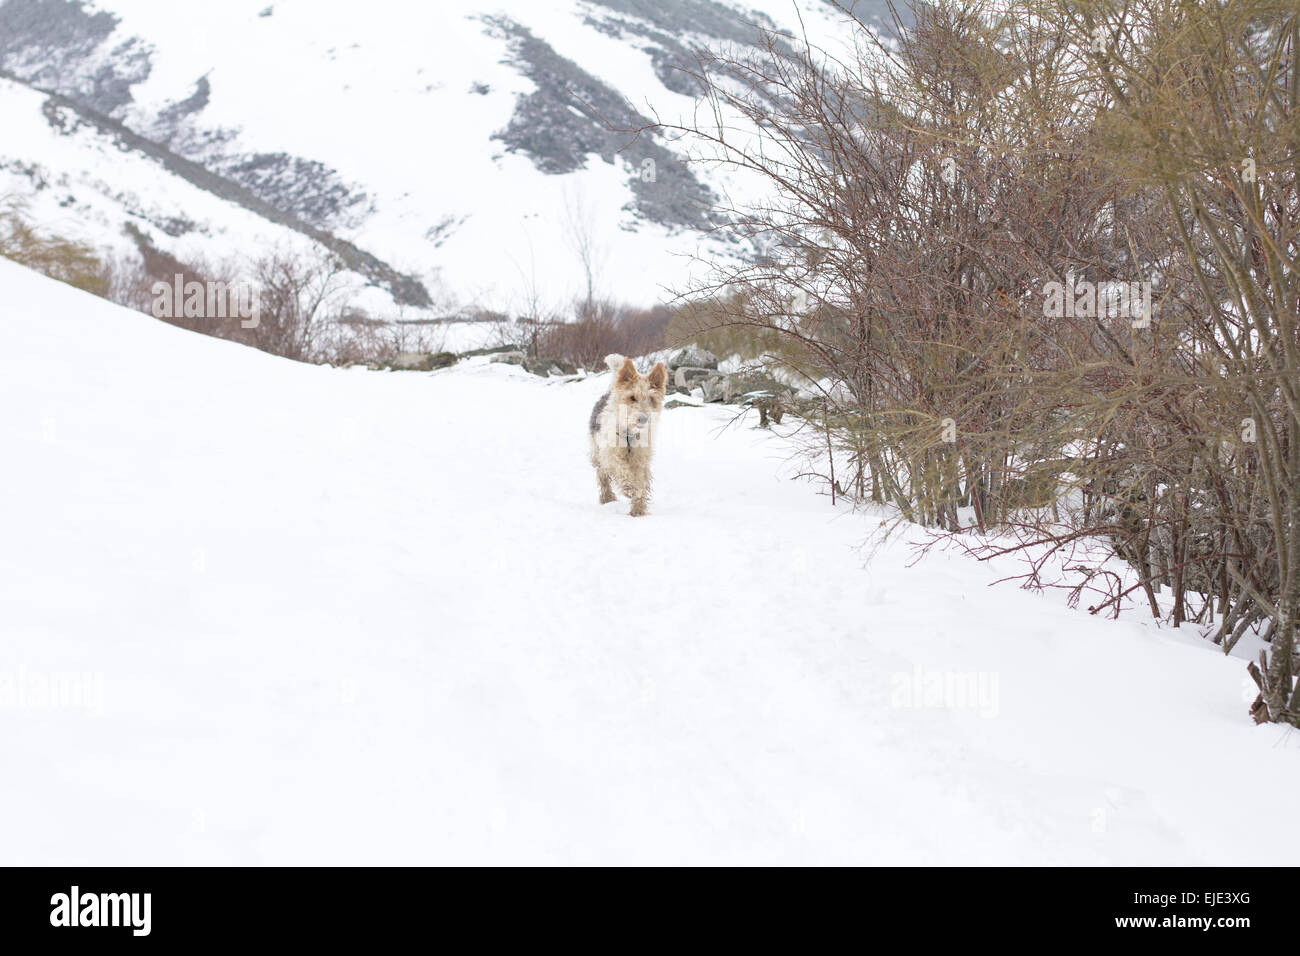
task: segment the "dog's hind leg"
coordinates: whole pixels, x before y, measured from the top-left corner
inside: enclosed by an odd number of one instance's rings
[[[598,467],[597,474],[600,494],[599,503],[603,505],[615,500],[615,494],[613,490],[610,477],[608,473]]]

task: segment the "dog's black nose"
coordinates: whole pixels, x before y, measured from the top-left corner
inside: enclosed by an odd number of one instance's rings
[[[648,421],[648,416],[644,415],[639,415],[637,421],[637,425],[645,425]]]

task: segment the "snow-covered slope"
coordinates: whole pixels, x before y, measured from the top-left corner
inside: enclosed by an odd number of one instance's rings
[[[196,246],[246,251],[286,240],[286,233],[316,228],[350,242],[425,289],[405,296],[408,305],[434,310],[444,299],[507,311],[537,297],[554,308],[583,285],[569,233],[585,231],[597,253],[599,291],[620,300],[648,304],[689,279],[693,256],[735,255],[737,248],[707,238],[713,200],[724,194],[743,198],[745,186],[718,168],[687,164],[682,144],[652,132],[636,137],[624,132],[657,117],[670,122],[691,117],[698,88],[686,73],[696,48],[742,47],[756,39],[760,26],[809,31],[812,40],[829,43],[845,33],[844,16],[825,0],[450,0],[422,5],[396,0],[226,0],[217,4],[186,0],[0,0],[0,105],[0,114],[17,120],[21,134],[0,139],[0,189],[35,196],[45,217],[87,219],[94,238],[120,245],[123,220],[144,229],[155,244],[178,255]],[[195,184],[183,178],[185,161],[222,181],[205,183],[228,212],[189,198]],[[262,222],[264,235],[251,242],[247,234],[250,198],[270,204],[291,222]],[[113,123],[147,140],[165,154],[146,156]],[[391,277],[362,270],[373,283],[392,292]],[[858,4],[866,19],[878,16],[884,4]],[[68,100],[48,103],[31,90],[54,91]]]
[[[784,475],[782,440],[747,426],[720,431],[726,413],[707,407],[668,410],[651,516],[633,521],[622,504],[600,507],[584,448],[587,410],[608,380],[541,380],[500,365],[466,364],[435,374],[369,373],[298,365],[129,313],[0,260],[0,443],[6,460],[0,522],[0,862],[26,864],[453,862],[1289,863],[1297,847],[1259,839],[1259,793],[1292,793],[1300,783],[1294,736],[1246,719],[1241,663],[1178,633],[1092,619],[1046,598],[988,584],[994,572],[965,558],[936,556],[908,569],[906,547],[886,544],[866,565],[859,549],[876,521],[840,511]]]

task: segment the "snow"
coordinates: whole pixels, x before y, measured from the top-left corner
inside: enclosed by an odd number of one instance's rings
[[[509,42],[488,32],[483,16],[508,16],[617,91],[645,115],[689,123],[698,111],[695,101],[663,87],[640,40],[612,38],[587,20],[587,5],[569,0],[442,0],[435,4],[372,0],[362,12],[351,0],[234,0],[218,4],[156,0],[99,0],[91,6],[120,18],[112,44],[137,36],[150,50],[150,76],[133,89],[126,125],[144,132],[160,111],[191,96],[201,76],[211,83],[211,101],[194,120],[200,128],[230,131],[229,153],[284,152],[326,164],[374,198],[375,210],[358,229],[337,228],[339,235],[426,283],[435,297],[460,305],[523,314],[535,298],[549,311],[568,307],[585,284],[566,224],[578,203],[592,210],[596,245],[605,258],[598,279],[599,294],[642,307],[665,301],[709,272],[706,260],[738,252],[698,234],[634,220],[629,211],[631,171],[622,158],[611,164],[589,155],[585,168],[563,175],[546,175],[492,137],[508,125],[518,97],[536,88],[511,62]],[[197,230],[178,239],[145,227],[155,244],[180,257],[201,255],[209,259],[302,243],[302,238],[178,180],[149,159],[120,155],[112,139],[87,129],[66,138],[51,128],[39,110],[44,97],[0,80],[0,116],[10,133],[0,145],[0,196],[11,191],[36,201],[52,223],[72,219],[70,232],[125,250],[121,222],[185,214]],[[833,47],[844,17],[825,3],[760,0],[733,5],[747,20],[756,9],[790,30],[803,21],[815,41]],[[699,164],[694,172],[735,202],[754,195],[759,185],[753,176]],[[36,163],[59,189],[38,193],[27,178],[3,166]],[[370,296],[360,304],[387,317],[394,309]],[[689,143],[669,140],[664,145],[689,154]],[[435,241],[430,232],[445,224],[447,233]],[[441,300],[429,314],[451,312]]]
[[[608,377],[548,381],[478,359],[438,373],[384,373],[305,366],[181,331],[0,262],[0,392],[6,492],[0,504],[0,754],[9,784],[0,793],[0,863],[57,865],[399,863],[1280,864],[1295,856],[1295,839],[1258,840],[1260,794],[1293,793],[1300,782],[1294,734],[1247,720],[1241,666],[1189,634],[1093,618],[1050,597],[990,584],[996,571],[953,552],[915,564],[901,538],[863,552],[880,518],[844,511],[789,476],[784,440],[709,406],[666,411],[650,517],[629,519],[625,502],[601,508],[585,453],[585,417]],[[42,678],[73,690],[57,700],[41,698]]]
[[[302,251],[311,245],[307,239],[167,173],[160,164],[140,154],[127,152],[86,124],[63,136],[54,131],[40,110],[47,97],[19,84],[0,78],[0,126],[7,132],[0,150],[0,197],[19,196],[28,204],[30,217],[43,232],[122,252],[135,249],[121,227],[128,220],[152,234],[148,221],[183,215],[203,224],[220,223],[200,233],[191,233],[174,242],[166,236],[156,236],[178,255],[222,260],[252,245],[281,245]],[[35,187],[27,170],[33,169],[41,185]]]

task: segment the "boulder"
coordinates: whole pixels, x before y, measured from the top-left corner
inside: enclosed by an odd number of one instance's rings
[[[493,354],[489,361],[492,363],[500,363],[516,365],[523,365],[526,359],[526,355],[523,351],[517,350],[512,350]]]
[[[459,357],[455,353],[447,352],[400,352],[389,362],[389,367],[395,370],[429,371],[448,367],[455,364]]]
[[[576,374],[576,366],[555,359],[541,358],[525,358],[521,363],[523,368],[530,373],[544,377],[572,375]]]
[[[465,358],[492,355],[506,354],[518,352],[524,354],[514,345],[502,345],[475,349],[460,353],[460,358]]]
[[[688,391],[703,380],[719,376],[717,370],[700,367],[682,366],[675,369],[673,376],[673,384]]]
[[[712,352],[693,346],[689,346],[678,351],[668,358],[666,365],[670,371],[685,367],[717,370],[719,359]]]
[[[719,375],[712,378],[703,380],[699,385],[703,393],[703,398],[706,403],[717,403],[726,401],[728,376]]]
[[[723,384],[724,402],[751,404],[753,399],[789,396],[793,390],[766,373],[760,372],[740,372],[726,377]]]

